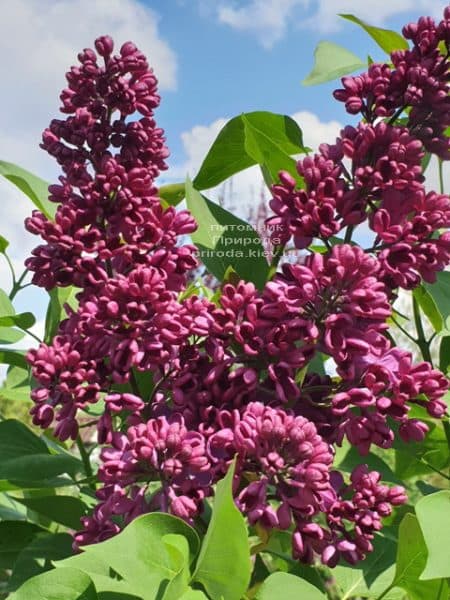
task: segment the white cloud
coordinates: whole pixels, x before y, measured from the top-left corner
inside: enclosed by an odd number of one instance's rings
[[[378,26],[384,25],[389,18],[403,13],[412,12],[417,15],[421,13],[439,17],[447,3],[445,0],[392,0],[388,2],[382,2],[378,0],[367,0],[363,2],[356,0],[249,0],[237,7],[233,3],[227,2],[220,5],[217,11],[217,17],[220,22],[237,30],[253,34],[264,47],[269,49],[284,36],[291,22],[298,27],[307,28],[323,33],[336,31],[342,28],[345,23],[337,14],[342,13],[349,13]],[[300,7],[304,8],[302,12],[294,10]]]
[[[300,111],[293,114],[292,117],[298,124],[302,130],[303,134],[303,143],[316,151],[321,143],[333,143],[342,128],[342,124],[335,120],[322,122],[317,115],[309,111]]]
[[[0,135],[1,159],[16,163],[51,181],[55,181],[59,173],[57,165],[39,146],[42,131],[59,112],[59,94],[65,83],[64,75],[70,66],[77,63],[76,55],[81,49],[92,46],[96,37],[108,33],[115,39],[117,50],[125,41],[132,40],[146,54],[158,77],[161,89],[175,89],[177,63],[175,54],[166,41],[162,39],[158,27],[158,14],[136,0],[15,0],[3,4],[0,25],[0,53],[3,58],[0,64],[0,74],[3,90],[0,100]],[[38,242],[37,238],[25,233],[22,220],[32,211],[31,203],[8,182],[0,177],[0,189],[3,219],[1,233],[11,241],[10,254],[21,261]]]
[[[297,6],[306,4],[307,0],[258,0],[251,0],[243,6],[236,8],[229,4],[222,4],[218,9],[218,18],[220,22],[240,31],[247,31],[254,34],[265,48],[270,48],[278,41],[282,38],[286,31],[288,22],[294,10]]]

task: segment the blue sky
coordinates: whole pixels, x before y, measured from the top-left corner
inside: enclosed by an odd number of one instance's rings
[[[267,110],[296,116],[304,131],[305,143],[314,147],[323,141],[333,141],[341,125],[349,121],[342,104],[333,100],[331,94],[337,83],[307,88],[300,83],[312,67],[314,49],[319,40],[326,39],[345,46],[364,59],[369,52],[375,60],[383,58],[383,54],[366,34],[355,25],[336,18],[336,12],[353,13],[372,24],[400,30],[402,25],[424,14],[439,16],[447,2],[438,0],[306,0],[15,0],[3,6],[0,24],[0,76],[6,92],[0,98],[0,158],[21,165],[49,181],[56,181],[59,173],[55,163],[39,147],[41,133],[52,118],[58,117],[59,93],[64,84],[64,73],[76,60],[76,54],[82,47],[91,46],[98,35],[110,33],[119,45],[130,38],[146,53],[159,78],[162,103],[156,114],[158,124],[165,129],[171,152],[169,178],[180,181],[188,173],[194,175],[214,138],[227,119],[247,110]],[[2,203],[2,234],[11,241],[10,254],[19,273],[31,250],[40,241],[24,232],[23,221],[33,208],[10,183],[0,180]],[[234,190],[240,202],[256,197],[255,187],[261,184],[255,168],[237,176]],[[17,300],[17,309],[25,311],[33,301],[42,319],[44,294],[32,289]],[[0,286],[8,287],[8,274],[4,264],[0,262]]]
[[[376,60],[383,60],[383,53],[362,29],[351,23],[344,21],[323,27],[307,21],[314,20],[317,2],[310,2],[307,8],[300,2],[288,13],[286,29],[280,38],[270,48],[262,45],[268,33],[238,29],[220,21],[217,15],[221,3],[170,0],[166,1],[147,0],[146,4],[160,15],[159,28],[162,37],[166,39],[175,52],[178,60],[177,89],[163,94],[163,100],[158,113],[158,120],[165,129],[172,154],[172,160],[176,165],[184,158],[180,134],[198,124],[207,124],[221,117],[230,117],[243,112],[260,109],[289,114],[302,110],[312,111],[323,121],[345,119],[343,106],[332,99],[331,94],[336,85],[332,83],[314,87],[304,87],[300,83],[312,66],[314,48],[321,39],[328,39],[345,46],[363,58],[369,53]],[[392,14],[381,20],[384,26],[399,30],[404,23],[417,18],[424,10],[401,10],[402,6],[408,7],[414,3],[390,1]],[[330,14],[353,8],[355,13],[371,19],[366,10],[357,10],[366,3],[327,1]],[[233,5],[239,9],[251,3],[241,2]],[[436,13],[438,4],[430,2],[429,7]],[[375,15],[371,22],[380,23],[380,15]],[[261,0],[259,6],[268,3]]]

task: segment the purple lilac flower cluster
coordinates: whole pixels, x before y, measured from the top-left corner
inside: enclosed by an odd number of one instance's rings
[[[417,23],[409,24],[403,28],[403,36],[412,42],[412,48],[391,53],[392,65],[373,63],[365,74],[355,77],[346,77],[342,80],[343,88],[334,92],[335,98],[344,102],[348,112],[352,114],[361,113],[368,123],[373,123],[377,117],[392,117],[409,108],[406,126],[414,137],[422,142],[426,149],[444,159],[450,158],[450,147],[445,131],[450,124],[450,102],[448,94],[448,79],[450,48],[450,7],[446,7],[442,20],[437,25],[432,18],[422,16]]]
[[[450,158],[450,139],[446,134],[450,121],[449,75],[450,59],[450,7],[446,7],[442,21],[437,24],[429,17],[404,27],[404,36],[414,44],[410,50],[391,52],[392,65],[373,63],[365,74],[342,78],[343,88],[334,92],[335,98],[344,102],[348,113],[359,114],[365,119],[357,127],[346,126],[334,145],[321,144],[318,154],[298,162],[298,171],[305,181],[305,189],[297,189],[295,180],[287,173],[282,174],[279,184],[275,186],[271,207],[275,214],[269,221],[277,238],[284,244],[292,237],[295,246],[300,249],[307,248],[315,237],[327,241],[344,229],[348,231],[365,220],[376,236],[372,249],[381,266],[379,277],[390,288],[413,289],[423,280],[433,284],[437,273],[450,262],[450,233],[439,231],[450,227],[450,201],[447,195],[424,191],[422,161],[426,151],[446,160]]]
[[[71,115],[64,120],[53,120],[43,135],[42,147],[58,160],[63,172],[59,185],[49,186],[50,198],[57,206],[54,223],[37,210],[25,223],[29,231],[40,235],[46,243],[36,248],[25,264],[34,273],[32,282],[47,289],[71,285],[81,288],[77,296],[79,305],[62,324],[51,346],[43,345],[29,354],[35,377],[40,385],[33,393],[35,404],[32,412],[35,423],[47,428],[56,416],[56,434],[60,439],[75,438],[78,432],[76,412],[106,395],[105,402],[110,412],[139,406],[139,402],[113,393],[114,401],[109,396],[112,386],[128,382],[132,366],[143,371],[171,361],[177,351],[174,342],[192,334],[194,316],[182,310],[176,299],[186,282],[186,273],[197,264],[194,247],[178,244],[179,236],[193,231],[196,223],[188,212],[162,208],[153,180],[166,165],[164,160],[168,155],[162,132],[155,124],[152,110],[159,105],[155,77],[144,56],[131,42],[124,44],[116,57],[112,55],[114,43],[106,36],[96,40],[96,50],[104,62],[100,66],[95,51],[88,49],[79,54],[80,66],[72,68],[67,75],[68,87],[62,92],[63,112]],[[144,116],[133,122],[127,118],[136,111]]]
[[[348,241],[284,267],[259,291],[251,282],[239,281],[223,283],[216,303],[188,293],[185,276],[196,266],[195,249],[179,240],[197,227],[190,213],[162,207],[154,181],[168,157],[162,131],[156,127],[152,114],[159,102],[155,77],[142,54],[128,42],[113,56],[113,41],[106,35],[79,55],[80,65],[67,73],[68,87],[61,95],[66,120],[54,120],[44,134],[43,146],[62,166],[60,185],[50,187],[50,199],[58,204],[54,222],[35,211],[25,225],[45,241],[27,262],[35,283],[47,289],[72,285],[77,288],[78,308],[69,308],[53,341],[27,353],[35,379],[33,421],[44,428],[51,427],[61,440],[77,438],[80,417],[96,403],[103,408],[97,424],[99,442],[103,444],[97,491],[98,505],[75,536],[75,547],[108,539],[139,514],[154,510],[167,511],[193,524],[235,457],[234,493],[236,504],[254,526],[291,530],[293,556],[306,563],[319,559],[333,567],[341,558],[353,564],[369,553],[382,519],[406,499],[403,488],[383,485],[378,474],[360,465],[345,479],[333,466],[335,449],[345,438],[364,456],[373,445],[389,449],[397,434],[405,441],[423,441],[428,424],[408,415],[412,407],[419,406],[433,419],[444,416],[447,379],[427,363],[413,364],[410,353],[392,347],[386,332],[394,287],[412,288],[450,262],[449,235],[431,236],[450,223],[450,198],[424,191],[421,165],[424,139],[415,135],[413,124],[402,128],[384,121],[397,107],[381,112],[382,101],[360,93],[366,123],[346,128],[334,146],[322,146],[319,154],[298,163],[306,188],[297,191],[294,180],[284,172],[273,189],[273,218],[283,245],[292,236],[297,248],[306,248],[315,237],[324,240],[367,219],[378,237],[374,250],[366,251]],[[408,65],[431,55],[440,66],[444,59],[410,26],[408,31],[418,49],[402,55]],[[316,374],[313,361],[321,354],[334,360],[339,377]],[[438,42],[449,29],[440,23],[433,34]],[[423,97],[434,107],[439,101],[424,90]],[[399,67],[391,79],[399,86]],[[435,75],[441,71],[422,59]]]

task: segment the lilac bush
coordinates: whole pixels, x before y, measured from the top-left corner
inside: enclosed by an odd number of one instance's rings
[[[34,424],[51,429],[61,441],[78,438],[80,419],[96,404],[102,407],[97,422],[98,441],[103,445],[98,473],[97,505],[75,536],[75,548],[111,538],[138,515],[153,511],[169,512],[194,525],[236,456],[233,491],[236,504],[253,527],[291,531],[293,557],[308,564],[318,559],[332,568],[342,559],[354,565],[369,553],[384,518],[407,499],[403,487],[384,485],[380,474],[361,463],[348,477],[334,466],[336,449],[347,439],[363,458],[374,447],[389,449],[396,440],[422,442],[430,426],[416,415],[415,407],[436,420],[446,415],[447,378],[427,362],[413,363],[411,353],[394,346],[387,331],[397,288],[412,290],[424,282],[433,282],[450,261],[450,208],[450,197],[424,188],[423,163],[426,151],[448,160],[450,139],[443,134],[450,124],[449,81],[450,8],[439,24],[426,17],[404,28],[404,36],[412,42],[411,50],[391,52],[391,64],[372,64],[365,74],[345,78],[335,96],[351,114],[361,114],[360,124],[345,127],[334,144],[322,144],[317,153],[296,163],[303,186],[286,171],[272,187],[271,214],[267,223],[273,232],[273,273],[261,291],[251,282],[230,278],[214,298],[189,294],[188,277],[198,264],[196,248],[184,241],[198,227],[190,213],[162,203],[155,183],[168,155],[162,131],[153,121],[159,101],[156,78],[142,53],[129,41],[114,55],[112,38],[104,36],[78,55],[80,65],[67,72],[68,87],[61,93],[63,120],[54,119],[44,133],[42,147],[61,165],[60,183],[50,186],[50,198],[57,206],[54,223],[37,210],[25,223],[28,230],[44,239],[26,263],[36,285],[45,288],[76,286],[78,307],[69,308],[53,340],[29,351],[27,358],[38,386],[32,391]],[[366,249],[352,240],[354,228],[364,223],[374,233],[374,243]],[[296,264],[276,264],[288,243],[303,251]],[[335,362],[337,376],[318,372],[314,361],[322,355]]]

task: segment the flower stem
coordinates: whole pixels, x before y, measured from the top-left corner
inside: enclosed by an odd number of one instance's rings
[[[80,435],[78,434],[77,439],[76,437],[76,442],[84,468],[85,474],[88,479],[93,477],[93,472],[91,464],[90,459]],[[92,482],[89,486],[95,489],[95,486]]]
[[[414,318],[417,334],[416,344],[417,344],[421,352],[423,359],[433,365],[433,363],[430,351],[429,342],[426,338],[425,335],[421,318],[419,305],[416,299],[413,296],[413,310]]]
[[[16,285],[16,281],[14,268],[12,264],[11,260],[5,250],[3,253],[3,254],[8,265],[11,275],[13,287],[13,291]]]
[[[439,186],[440,194],[444,194],[444,186],[443,167],[443,161],[442,159],[438,159],[438,170],[439,182]]]
[[[415,339],[413,335],[412,335],[403,327],[398,322],[392,315],[391,318],[394,323],[399,330],[408,338],[412,341],[412,342],[417,343],[416,337]]]
[[[378,596],[376,600],[380,600],[386,596],[392,589],[394,586],[391,584],[383,591],[381,595]]]
[[[352,234],[353,234],[354,226],[352,225],[348,225],[346,231],[344,240],[344,244],[345,242],[347,244],[351,242]]]
[[[36,335],[28,329],[18,326],[21,330],[34,339],[40,344],[42,343],[42,339],[41,339]]]
[[[405,104],[398,109],[388,122],[389,125],[393,125],[395,122],[400,116],[404,111],[406,107]]]
[[[284,244],[280,244],[275,247],[273,257],[270,266],[267,278],[268,281],[272,279],[277,270],[279,262],[282,256],[284,248]]]
[[[28,285],[27,283],[24,287],[21,285],[23,281],[28,273],[28,269],[25,269],[17,281],[15,278],[14,272],[12,269],[12,265],[9,260],[7,257],[7,259],[9,264],[12,271],[13,277],[13,286],[11,291],[9,295],[9,299],[12,301],[18,292],[22,289]]]

